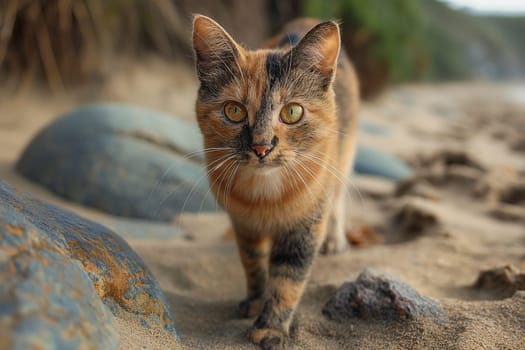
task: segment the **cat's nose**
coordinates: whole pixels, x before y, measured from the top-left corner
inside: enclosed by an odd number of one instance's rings
[[[259,159],[263,159],[265,156],[269,154],[274,147],[274,146],[268,143],[264,143],[260,144],[254,144],[250,146]]]

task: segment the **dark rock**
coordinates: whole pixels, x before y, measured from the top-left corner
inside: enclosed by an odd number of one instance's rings
[[[21,195],[0,181],[0,333],[5,332],[11,348],[27,348],[32,344],[38,344],[46,348],[92,348],[109,349],[116,348],[118,341],[111,312],[116,315],[123,313],[136,319],[147,328],[162,328],[178,339],[173,316],[156,280],[144,263],[125,241],[105,227],[53,206],[42,202],[28,195]]]
[[[479,178],[483,175],[483,171],[469,166],[459,165],[452,165],[447,167],[447,169],[445,173],[441,179],[441,185],[455,185],[466,188],[471,192],[474,190],[478,182]]]
[[[502,189],[500,195],[500,201],[504,202],[504,203],[520,205],[525,205],[525,181],[521,180],[514,183],[509,184]]]
[[[430,166],[441,165],[446,167],[455,166],[464,166],[476,169],[481,171],[485,171],[485,167],[477,160],[473,158],[470,154],[460,150],[448,150],[448,149],[436,153],[425,161],[425,165]]]
[[[515,140],[512,144],[511,147],[514,151],[521,152],[525,153],[525,138]]]
[[[503,298],[509,297],[519,290],[525,290],[525,273],[520,272],[517,268],[512,265],[507,265],[502,267],[481,271],[476,281],[473,286],[476,289],[488,291],[495,293],[498,297]]]
[[[27,147],[17,165],[17,170],[30,179],[43,185],[59,195],[80,203],[112,214],[144,219],[169,221],[181,210],[191,211],[212,210],[216,208],[212,195],[208,193],[208,183],[202,163],[202,155],[184,156],[202,149],[202,138],[197,128],[176,118],[155,111],[120,105],[100,105],[83,107],[67,114],[41,131]]]
[[[393,239],[398,242],[402,242],[411,240],[425,234],[435,231],[442,226],[438,217],[431,211],[418,204],[415,200],[414,202],[408,202],[401,206],[399,210],[394,215],[392,219],[392,227],[394,228],[392,236],[388,238],[391,240]]]
[[[440,201],[441,197],[439,193],[431,183],[427,179],[417,176],[412,178],[405,181],[401,182],[396,186],[394,195],[399,197],[404,196],[409,196],[418,197],[435,201]]]
[[[517,222],[521,222],[525,223],[525,206],[512,205],[501,203],[493,208],[489,210],[488,214],[497,219],[504,221]]]
[[[323,314],[335,321],[341,322],[357,318],[367,320],[394,321],[400,321],[424,318],[428,318],[440,323],[444,322],[447,318],[446,313],[438,302],[421,295],[409,285],[393,276],[377,273],[370,268],[361,273],[356,281],[344,283],[333,297],[327,303],[323,309]]]

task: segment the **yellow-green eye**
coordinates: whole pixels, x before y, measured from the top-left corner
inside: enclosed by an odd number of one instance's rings
[[[236,122],[240,122],[244,120],[246,118],[247,114],[246,108],[241,104],[237,102],[231,101],[225,104],[223,108],[223,112],[226,117],[231,121]]]
[[[298,122],[302,117],[304,113],[304,109],[303,108],[300,104],[296,103],[290,103],[285,106],[282,109],[280,113],[280,117],[283,122],[287,124],[293,124]]]

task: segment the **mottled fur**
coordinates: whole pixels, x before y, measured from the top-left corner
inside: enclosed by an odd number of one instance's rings
[[[200,85],[196,107],[198,122],[205,139],[205,152],[211,188],[219,202],[230,215],[247,281],[247,299],[240,304],[244,316],[258,316],[250,335],[253,342],[268,348],[286,341],[294,312],[301,297],[313,259],[318,251],[335,252],[344,249],[344,210],[345,182],[354,157],[358,102],[358,88],[353,68],[340,47],[339,26],[333,22],[321,23],[306,19],[293,22],[261,50],[249,51],[240,46],[214,21],[204,16],[195,16],[193,39]],[[305,112],[301,121],[291,125],[283,123],[279,117],[280,109],[290,101],[301,104]],[[230,122],[223,114],[223,104],[228,101],[243,103],[247,111],[247,119],[239,123]],[[266,145],[272,151],[261,160],[253,150],[252,145]]]

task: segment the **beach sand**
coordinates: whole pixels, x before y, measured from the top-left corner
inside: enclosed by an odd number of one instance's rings
[[[415,178],[401,187],[378,178],[355,176],[348,188],[350,204],[347,215],[347,227],[355,244],[345,253],[334,256],[321,256],[315,261],[307,288],[298,310],[299,330],[290,348],[302,349],[525,349],[525,291],[514,292],[512,283],[495,282],[496,288],[473,288],[480,271],[511,265],[525,271],[525,201],[523,187],[525,183],[525,104],[520,99],[524,84],[457,83],[438,85],[413,85],[392,87],[376,101],[364,103],[361,119],[386,131],[381,133],[360,133],[359,143],[397,155],[411,164],[415,170]],[[253,321],[238,318],[237,307],[245,292],[244,278],[234,242],[226,233],[229,227],[227,216],[221,212],[210,214],[183,214],[177,222],[185,233],[183,238],[158,240],[147,237],[127,239],[155,274],[172,308],[183,345],[177,345],[162,331],[147,331],[129,319],[117,319],[122,349],[255,349],[247,340],[247,330]],[[172,66],[152,58],[142,63],[127,63],[96,91],[82,91],[54,97],[31,89],[13,98],[0,90],[0,179],[15,187],[101,223],[111,222],[111,216],[64,200],[23,178],[12,169],[17,158],[35,133],[61,114],[83,103],[100,101],[125,102],[161,110],[192,121],[196,86],[191,69]],[[322,315],[322,308],[343,282],[354,280],[367,267],[395,275],[418,290],[421,294],[439,301],[449,316],[445,323],[419,319],[400,323],[387,323],[356,319],[338,324]]]

